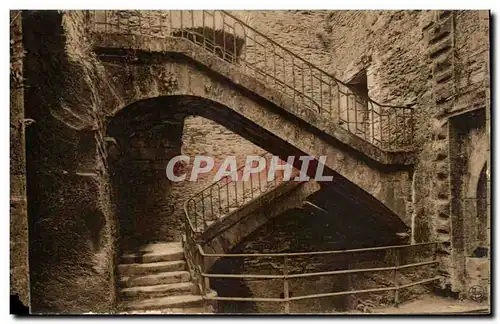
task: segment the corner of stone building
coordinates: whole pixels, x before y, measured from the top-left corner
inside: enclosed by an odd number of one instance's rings
[[[467,232],[459,203],[460,193],[456,188],[462,177],[466,177],[467,170],[460,171],[457,166],[457,155],[468,152],[457,152],[458,146],[463,151],[466,144],[457,142],[457,131],[461,132],[453,122],[456,117],[469,114],[477,114],[477,108],[485,107],[488,112],[489,106],[487,98],[480,94],[489,87],[487,68],[488,60],[480,56],[488,47],[487,28],[482,30],[477,23],[478,13],[446,10],[433,12],[433,18],[427,22],[422,31],[428,47],[429,83],[429,99],[430,108],[418,120],[428,119],[426,131],[421,133],[423,137],[417,139],[420,147],[415,180],[415,212],[417,216],[415,236],[419,239],[426,236],[438,242],[437,252],[440,263],[438,270],[443,279],[438,286],[445,292],[461,295],[466,293],[466,271],[464,251],[464,236]]]
[[[451,241],[451,217],[450,212],[451,204],[448,132],[448,122],[438,116],[448,109],[454,94],[453,37],[453,14],[449,12],[442,12],[434,11],[432,19],[425,24],[422,31],[428,50],[427,62],[429,67],[430,80],[427,84],[430,89],[429,103],[431,107],[420,120],[428,119],[427,136],[419,139],[420,147],[418,162],[416,166],[416,176],[414,185],[416,190],[416,213],[420,219],[417,224],[421,227],[415,233],[417,240],[434,240],[438,242],[437,251],[439,263],[438,273],[444,278],[439,284],[441,289],[449,288],[454,277],[453,269],[454,267],[451,261],[452,248]]]
[[[28,250],[28,225],[26,183],[26,162],[25,139],[25,129],[31,122],[24,117],[24,83],[23,64],[24,54],[21,10],[10,10],[10,17],[10,113],[10,230],[10,294],[18,296],[20,300],[25,306],[29,306],[29,273]]]
[[[84,14],[77,11],[31,11],[23,15],[23,21],[26,55],[24,63],[27,88],[25,99],[26,116],[36,122],[27,133],[27,162],[28,178],[27,185],[29,201],[28,212],[30,216],[30,274],[33,284],[31,288],[31,312],[76,312],[97,311],[105,313],[113,311],[116,295],[114,272],[116,225],[107,165],[107,154],[104,139],[103,123],[98,93],[102,86],[96,79],[95,59],[89,54],[85,33]]]

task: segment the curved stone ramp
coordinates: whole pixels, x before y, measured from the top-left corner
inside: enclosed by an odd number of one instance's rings
[[[296,181],[285,182],[267,193],[261,195],[232,213],[228,215],[208,228],[201,236],[203,249],[207,253],[227,253],[246,237],[271,219],[280,215],[288,210],[296,208],[301,208],[308,197],[319,191],[322,187],[315,181],[311,180],[306,182],[294,182]],[[206,265],[210,268],[219,258],[207,258]]]

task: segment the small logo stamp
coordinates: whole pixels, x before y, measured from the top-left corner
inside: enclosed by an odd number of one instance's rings
[[[485,292],[484,288],[478,285],[474,285],[469,288],[469,298],[474,301],[476,301],[478,302],[483,300],[485,296]]]

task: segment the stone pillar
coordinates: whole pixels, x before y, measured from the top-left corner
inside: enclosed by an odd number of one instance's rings
[[[81,26],[81,14],[56,11],[32,11],[22,15],[23,29],[23,43],[26,53],[24,58],[25,96],[24,100],[25,116],[36,121],[27,129],[26,141],[27,187],[29,222],[30,309],[32,313],[59,312],[77,313],[90,311],[107,313],[113,310],[116,295],[114,272],[115,244],[115,232],[114,207],[111,200],[102,126],[103,122],[102,113],[98,110],[102,105],[93,94],[99,91],[93,72],[96,70],[92,56],[86,54],[82,47],[75,46],[74,41],[85,42],[80,30],[71,27]]]
[[[10,254],[11,258],[10,287],[10,293],[18,295],[23,304],[29,306],[28,234],[27,206],[26,185],[26,162],[25,139],[25,129],[27,122],[24,118],[24,93],[23,64],[24,50],[22,42],[22,26],[21,11],[13,10],[10,13],[10,51],[11,55],[10,88],[10,99],[11,103],[10,112],[10,223]]]

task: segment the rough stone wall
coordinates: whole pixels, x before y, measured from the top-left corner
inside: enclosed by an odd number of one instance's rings
[[[96,69],[87,45],[82,15],[75,12],[65,15],[55,11],[31,11],[23,13],[24,39],[26,54],[24,69],[26,81],[25,105],[26,117],[35,121],[27,130],[27,178],[30,248],[31,312],[110,312],[113,308],[115,295],[114,256],[116,234],[113,208],[110,202],[111,191],[108,177],[102,122],[99,111],[100,107],[96,94],[99,90],[99,85],[94,78]]]
[[[452,291],[460,289],[459,279],[453,270],[460,263],[453,254],[451,243],[452,232],[461,237],[460,230],[454,233],[451,228],[452,216],[450,209],[451,198],[449,184],[450,161],[448,157],[448,116],[479,107],[487,107],[487,125],[489,121],[489,13],[485,11],[409,11],[253,11],[250,20],[252,25],[281,44],[345,82],[362,69],[366,69],[369,96],[381,103],[414,104],[415,122],[416,161],[412,187],[412,195],[407,196],[409,212],[413,210],[413,242],[438,240],[442,242],[438,253],[441,257],[441,272],[447,280],[442,283],[443,287],[453,283]]]
[[[24,48],[22,42],[22,24],[21,11],[12,10],[10,14],[10,108],[10,148],[11,152],[10,169],[10,254],[11,258],[10,289],[11,295],[17,295],[24,305],[29,306],[29,276],[28,253],[28,219],[27,215],[25,141],[24,96],[24,89],[23,66]]]
[[[111,166],[114,175],[113,180],[115,187],[115,196],[118,207],[117,214],[120,221],[120,239],[122,250],[132,250],[142,244],[178,240],[182,224],[175,213],[177,202],[170,197],[173,186],[166,177],[165,170],[170,157],[177,154],[180,150],[180,143],[182,128],[182,122],[170,122],[144,131],[137,130],[131,137],[123,137],[118,139],[120,148],[120,158]]]
[[[336,228],[333,220],[319,215],[312,216],[292,210],[270,221],[250,235],[236,248],[235,252],[250,253],[296,252],[338,249],[342,245],[343,233]],[[283,280],[277,279],[245,279],[241,280],[223,279],[213,279],[210,285],[222,296],[233,296],[237,295],[258,298],[283,298]],[[220,260],[211,271],[218,273],[272,274],[281,274],[283,270],[283,258],[251,258]],[[336,291],[345,289],[345,276],[334,277],[320,276],[311,278],[291,279],[289,283],[289,290],[292,297]],[[332,265],[336,264],[335,270],[345,267],[345,261],[322,256],[320,257],[304,257],[289,259],[288,266],[288,272],[292,274],[308,272],[333,270]],[[344,298],[325,298],[291,303],[290,312],[333,312],[337,309],[343,309],[345,305]],[[222,312],[238,312],[279,313],[284,311],[282,303],[249,302],[220,302],[219,307]]]
[[[231,253],[284,253],[339,250],[377,245],[391,245],[390,241],[384,241],[383,233],[367,229],[359,231],[354,220],[352,224],[340,217],[348,212],[354,213],[355,207],[344,204],[341,200],[334,199],[338,205],[334,216],[294,209],[279,216],[260,227],[235,248]],[[394,272],[378,272],[376,273],[341,274],[336,276],[326,275],[288,279],[289,297],[295,297],[352,290],[359,290],[394,286]],[[326,271],[367,268],[387,267],[395,265],[395,251],[378,251],[335,255],[313,255],[287,258],[287,273],[291,275]],[[394,301],[394,292],[390,291],[347,296],[338,296],[299,300],[290,302],[290,313],[330,313],[342,311],[366,310],[364,306],[385,305],[392,305]],[[283,298],[284,284],[283,279],[271,279],[250,278],[246,279],[211,279],[211,287],[218,291],[218,296],[264,298]],[[268,275],[281,275],[284,270],[284,257],[267,257],[253,258],[245,257],[220,259],[211,269],[211,273],[226,273]],[[219,311],[234,313],[284,313],[284,304],[275,302],[219,302]],[[432,252],[424,247],[400,252],[400,264],[432,260]],[[432,267],[425,267],[417,270],[411,269],[401,270],[398,276],[400,285],[428,278],[433,271]],[[429,292],[429,287],[424,285],[401,290],[399,296],[399,301],[404,302]]]
[[[457,150],[452,149],[450,137],[454,131],[450,123],[451,117],[479,108],[485,108],[489,115],[489,96],[488,51],[489,47],[488,32],[488,13],[477,11],[446,11],[436,13],[434,20],[424,31],[429,45],[429,54],[433,76],[433,101],[435,108],[431,120],[434,124],[430,138],[421,151],[435,162],[428,164],[427,159],[421,159],[421,176],[429,184],[430,194],[426,196],[417,188],[423,205],[427,206],[430,217],[429,227],[431,231],[431,236],[442,242],[439,252],[441,261],[440,270],[444,279],[441,285],[455,292],[463,292],[464,279],[463,275],[465,264],[463,259],[464,229],[471,224],[462,224],[461,217],[454,206],[454,202],[458,199],[450,186],[462,180],[451,176],[458,173],[460,167],[457,163]],[[466,177],[466,173],[462,173],[459,177]]]
[[[348,11],[253,11],[250,20],[253,27],[290,49],[299,56],[318,66],[342,81],[346,82],[363,68],[367,69],[368,87],[370,97],[384,104],[402,104],[413,103],[425,89],[427,74],[425,61],[426,51],[425,43],[422,42],[421,28],[426,24],[431,14],[426,11]]]
[[[178,224],[179,234],[182,234],[182,221],[185,217],[184,204],[186,200],[206,187],[213,183],[214,176],[224,160],[228,156],[235,156],[238,167],[245,165],[247,155],[260,155],[265,152],[263,149],[215,122],[199,116],[190,116],[185,118],[182,136],[182,141],[181,154],[191,157],[190,163],[186,164],[184,170],[189,178],[194,159],[196,155],[204,155],[214,158],[214,167],[212,171],[198,176],[198,180],[193,182],[189,181],[176,182],[172,183],[172,190],[167,199],[173,203],[173,212],[174,218],[178,220]]]
[[[122,107],[124,99],[108,92],[106,82],[113,81],[114,76],[104,74],[102,65],[96,63],[86,41],[82,13],[66,13],[62,22],[59,14],[50,13],[46,19],[39,13],[26,18],[31,31],[28,52],[29,67],[25,68],[31,88],[26,104],[27,117],[35,119],[36,127],[28,138],[28,146],[37,149],[28,154],[28,164],[38,165],[34,174],[28,174],[28,198],[38,202],[29,209],[41,217],[30,224],[35,233],[45,233],[43,237],[32,237],[32,246],[37,257],[29,261],[34,266],[32,277],[39,282],[31,288],[34,297],[44,301],[44,305],[36,305],[35,309],[68,310],[108,309],[114,297],[113,270],[105,271],[111,267],[114,250],[114,215],[109,200],[109,193],[103,121],[98,117],[114,112],[101,112],[99,107]],[[452,252],[448,237],[436,236],[438,218],[450,219],[448,178],[449,174],[446,114],[455,113],[475,105],[486,106],[487,124],[489,120],[489,91],[489,85],[488,38],[488,13],[466,12],[454,13],[454,33],[446,32],[448,15],[425,11],[317,12],[301,11],[281,12],[253,12],[248,23],[306,59],[345,81],[362,68],[367,68],[368,94],[379,102],[399,104],[415,103],[417,155],[413,188],[413,202],[408,190],[404,195],[408,201],[408,210],[414,210],[414,241],[427,241],[436,238],[442,241],[443,256]],[[187,153],[209,150],[222,159],[227,148],[216,147],[206,134],[214,134],[213,138],[230,142],[234,152],[253,152],[259,150],[234,134],[197,116],[186,120],[184,141],[189,142],[182,149]],[[452,82],[436,74],[434,69],[448,53],[448,47],[433,58],[429,57],[436,44],[445,43],[454,34],[453,51]],[[452,85],[453,96],[449,97],[436,86],[443,80]],[[131,84],[122,83],[123,90],[145,94],[155,87],[127,89]],[[446,34],[434,44],[427,35],[430,30],[435,34]],[[78,300],[67,295],[69,291],[87,291]],[[442,265],[444,275],[453,277],[445,257]],[[172,199],[184,194],[182,188],[172,187]],[[58,250],[59,245],[64,246],[77,241],[68,251]],[[94,225],[96,218],[103,229],[83,229]],[[83,209],[90,219],[86,224],[80,217]],[[74,229],[66,235],[59,235],[60,228]],[[168,76],[158,75],[157,82],[167,82]],[[51,183],[51,187],[36,188],[37,183]],[[72,193],[73,188],[87,188],[86,192]],[[60,26],[64,26],[66,40],[62,40]],[[49,81],[46,75],[62,75]],[[52,201],[60,193],[63,201]],[[59,261],[66,258],[70,261],[63,266]],[[465,67],[462,74],[457,73],[459,66]],[[192,143],[190,137],[203,136]],[[47,62],[42,62],[42,58],[53,57]],[[97,94],[108,93],[107,97]]]

